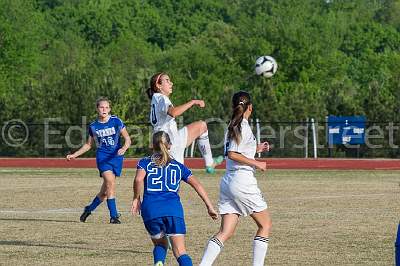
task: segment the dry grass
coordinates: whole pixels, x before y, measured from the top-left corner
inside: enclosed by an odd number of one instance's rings
[[[393,254],[396,229],[400,216],[400,172],[391,171],[289,171],[277,170],[258,175],[259,185],[268,201],[273,220],[273,230],[266,265],[393,265]],[[87,204],[97,192],[101,183],[96,170],[34,169],[0,169],[0,265],[152,265],[152,245],[145,231],[140,217],[133,218],[129,213],[134,170],[125,171],[124,176],[118,179],[118,206],[123,216],[121,225],[108,225],[108,211],[105,205],[99,207],[85,224],[78,222],[83,206]],[[219,229],[219,222],[213,222],[206,214],[205,208],[193,190],[184,184],[180,194],[185,208],[188,233],[186,242],[188,251],[196,265],[199,261],[208,238]],[[256,228],[250,217],[241,220],[236,235],[226,245],[215,265],[251,265],[252,251],[252,240]],[[206,176],[201,172],[196,172],[213,200],[217,201],[220,172],[215,176]],[[177,265],[170,251],[166,265]]]

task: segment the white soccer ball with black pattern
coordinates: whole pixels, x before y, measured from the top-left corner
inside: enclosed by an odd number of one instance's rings
[[[269,56],[262,56],[258,58],[257,58],[255,66],[255,71],[257,75],[261,75],[268,78],[272,77],[276,72],[278,67],[276,60],[273,57]]]

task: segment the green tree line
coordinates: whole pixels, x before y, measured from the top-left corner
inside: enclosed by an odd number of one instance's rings
[[[113,112],[129,123],[143,123],[148,121],[148,101],[145,94],[150,76],[159,70],[169,73],[175,85],[172,102],[180,104],[192,98],[204,99],[208,107],[200,112],[194,109],[184,114],[184,122],[213,117],[229,120],[230,95],[241,88],[252,93],[257,117],[264,121],[302,121],[311,116],[322,122],[326,115],[365,115],[369,121],[400,121],[400,0],[218,0],[0,0],[0,121],[20,119],[27,123],[40,123],[47,117],[60,117],[64,123],[81,123],[81,116],[95,118],[94,101],[100,95],[109,97],[113,103]],[[254,75],[254,62],[260,55],[271,55],[278,61],[278,72],[271,80]]]

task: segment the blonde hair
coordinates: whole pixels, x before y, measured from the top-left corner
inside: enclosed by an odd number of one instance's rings
[[[166,132],[162,131],[160,131],[153,134],[153,150],[154,152],[151,158],[152,162],[156,164],[158,167],[162,167],[167,165],[172,159],[168,149],[171,144],[169,136]]]
[[[111,102],[107,97],[101,96],[100,97],[96,99],[96,108],[98,108],[101,102],[108,102],[108,103],[111,109]]]

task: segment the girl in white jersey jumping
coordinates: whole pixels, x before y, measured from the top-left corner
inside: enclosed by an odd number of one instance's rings
[[[204,100],[191,100],[184,104],[175,107],[170,100],[169,97],[172,92],[173,83],[165,72],[160,72],[152,76],[150,82],[150,88],[147,89],[147,94],[151,101],[150,120],[154,130],[154,132],[163,131],[167,133],[170,137],[172,144],[170,152],[172,157],[179,162],[183,164],[184,162],[184,154],[185,148],[189,146],[192,142],[198,139],[198,145],[201,153],[205,161],[206,171],[209,173],[215,173],[215,166],[223,162],[223,157],[221,156],[213,159],[209,141],[207,125],[204,121],[196,121],[178,130],[175,118],[179,116],[192,107],[196,105],[203,109],[205,106]]]
[[[240,217],[250,215],[258,226],[258,229],[253,241],[253,266],[264,265],[264,260],[267,252],[268,244],[268,239],[272,224],[270,215],[267,209],[267,205],[258,186],[254,173],[256,168],[262,171],[266,171],[266,162],[256,161],[254,158],[256,152],[269,151],[269,144],[265,142],[258,145],[250,127],[248,121],[253,109],[250,96],[247,92],[239,91],[233,95],[232,102],[233,111],[230,123],[225,138],[226,173],[221,180],[220,185],[219,211],[222,218],[219,232],[208,241],[200,266],[212,265],[223,247],[225,242],[233,235]]]

